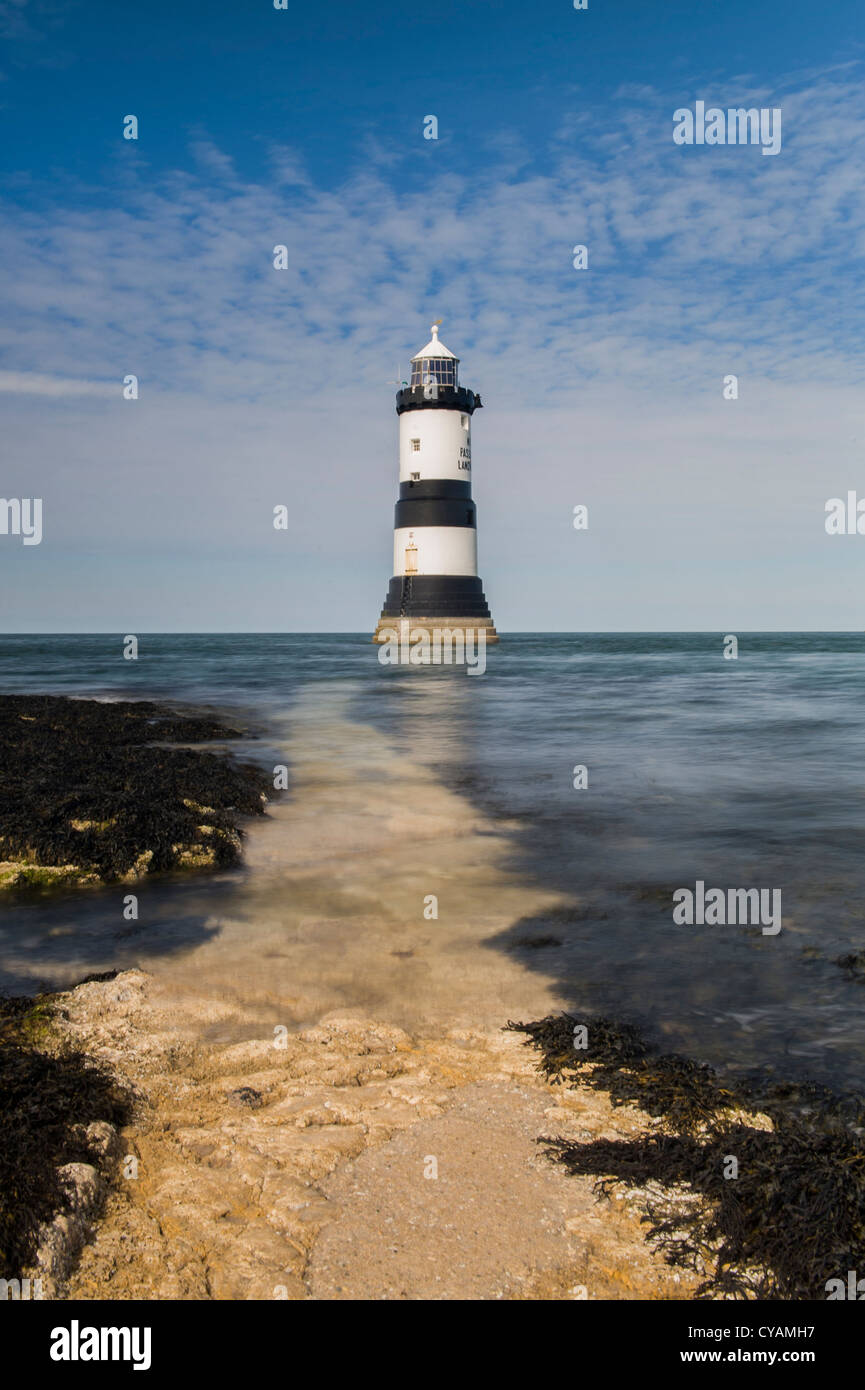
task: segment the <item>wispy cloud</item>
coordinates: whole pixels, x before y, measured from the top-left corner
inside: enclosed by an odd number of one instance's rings
[[[406,192],[400,169],[373,164],[349,175],[336,191],[313,185],[292,150],[273,150],[274,180],[243,181],[229,158],[201,137],[192,142],[199,170],[156,176],[129,160],[123,206],[8,208],[3,216],[5,321],[0,346],[5,367],[67,375],[72,362],[90,378],[138,372],[155,388],[242,399],[279,399],[287,373],[307,390],[317,389],[332,372],[373,383],[405,349],[409,324],[442,315],[460,334],[479,368],[524,384],[529,395],[566,390],[576,371],[599,378],[699,376],[707,347],[734,356],[743,369],[778,377],[836,378],[861,373],[862,262],[865,255],[865,94],[843,71],[783,94],[784,144],[781,156],[768,162],[752,147],[684,149],[673,146],[671,101],[645,89],[625,93],[594,135],[585,122],[565,127],[542,157],[515,163],[504,135],[463,174],[426,151],[429,177]],[[589,246],[589,271],[573,270],[570,250],[578,241]],[[760,101],[737,86],[708,100]],[[289,270],[272,269],[274,245],[288,246]]]
[[[0,376],[9,447],[5,494],[44,496],[53,547],[3,556],[17,573],[17,624],[26,629],[33,603],[55,613],[63,576],[47,568],[81,546],[88,554],[89,607],[70,622],[120,625],[158,599],[148,625],[214,626],[214,607],[235,628],[248,608],[259,626],[362,627],[372,619],[388,576],[393,470],[392,378],[437,318],[487,405],[477,429],[482,565],[502,627],[549,627],[863,626],[841,548],[826,561],[822,500],[856,484],[865,353],[861,335],[865,257],[865,95],[851,71],[804,75],[780,94],[748,90],[744,82],[674,95],[624,89],[610,108],[563,121],[546,149],[528,152],[505,131],[463,164],[434,147],[400,164],[370,158],[335,187],[313,179],[296,150],[272,147],[272,176],[250,178],[206,137],[193,133],[192,168],[159,173],[125,148],[118,201],[75,188],[4,207]],[[783,106],[784,149],[768,160],[754,147],[683,149],[672,144],[672,110],[695,101]],[[595,508],[578,569],[569,515],[580,500]],[[187,587],[181,618],[168,599],[171,565]],[[290,503],[290,531],[276,535],[269,519],[275,503]],[[141,399],[123,403],[119,383],[130,372],[141,380]],[[741,400],[722,403],[722,375],[740,375]],[[589,270],[572,268],[574,244],[589,247]],[[289,270],[272,268],[276,244],[288,246]],[[262,575],[281,575],[286,589],[274,592]],[[225,556],[234,556],[228,600]]]
[[[75,54],[63,46],[59,46],[58,39],[78,8],[78,0],[71,0],[61,4],[59,0],[0,0],[0,36],[9,46],[4,57],[10,66],[18,68],[34,67],[63,68],[70,66],[75,60]]]
[[[0,370],[0,392],[22,395],[32,395],[54,397],[117,397],[120,392],[120,383],[92,381],[70,378],[55,377],[29,372],[12,372]]]

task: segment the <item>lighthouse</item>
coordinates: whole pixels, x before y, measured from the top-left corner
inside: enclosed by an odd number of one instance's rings
[[[473,413],[483,406],[479,395],[459,384],[459,359],[438,339],[438,325],[433,325],[431,341],[411,359],[411,382],[396,393],[396,408],[399,425],[399,498],[395,508],[393,573],[374,639],[382,642],[400,619],[407,619],[413,631],[460,630],[467,636],[483,631],[487,642],[499,641],[477,571],[476,509],[471,494],[471,429]]]

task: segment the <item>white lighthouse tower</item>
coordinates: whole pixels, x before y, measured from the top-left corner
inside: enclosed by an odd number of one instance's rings
[[[393,575],[374,638],[382,641],[398,619],[409,619],[413,630],[458,629],[468,633],[484,629],[486,642],[498,640],[477,570],[476,508],[471,496],[471,424],[474,411],[482,407],[480,396],[458,384],[459,360],[438,339],[438,325],[433,325],[431,341],[411,359],[411,383],[396,394],[396,408],[399,419],[399,500],[395,507]]]

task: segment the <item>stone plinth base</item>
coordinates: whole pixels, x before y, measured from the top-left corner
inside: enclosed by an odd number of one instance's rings
[[[432,642],[437,632],[441,635],[439,639],[445,642],[444,633],[462,633],[464,642],[467,637],[477,643],[477,634],[483,630],[486,644],[498,643],[499,639],[492,618],[424,617],[391,617],[381,616],[372,639],[379,643],[389,640],[395,636],[401,640],[411,642],[421,639],[413,634],[426,632]]]

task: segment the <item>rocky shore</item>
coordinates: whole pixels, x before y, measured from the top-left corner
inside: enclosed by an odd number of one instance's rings
[[[363,1016],[335,1013],[289,1037],[262,1036],[231,1046],[201,1042],[202,1028],[257,1023],[225,1004],[180,1010],[149,974],[130,970],[109,981],[88,982],[57,998],[53,1045],[83,1051],[135,1098],[133,1116],[112,1144],[114,1176],[91,1244],[71,1243],[66,1262],[41,1251],[32,1271],[46,1274],[46,1296],[80,1299],[513,1299],[682,1298],[696,1285],[691,1275],[670,1269],[646,1244],[640,1222],[647,1194],[633,1189],[598,1203],[590,1178],[570,1178],[544,1155],[536,1140],[550,1129],[577,1139],[631,1139],[647,1130],[646,1117],[584,1089],[553,1086],[539,1074],[533,1053],[508,1031],[458,1028],[426,1038]]]
[[[63,1147],[55,1151],[54,1205],[31,1224],[30,1256],[14,1273],[40,1281],[43,1297],[74,1299],[338,1300],[824,1298],[823,1279],[850,1260],[863,1234],[863,1145],[841,1109],[814,1095],[775,1086],[774,1095],[748,1098],[684,1059],[652,1053],[632,1031],[598,1019],[594,1047],[582,1060],[572,1053],[573,1019],[562,1016],[508,1030],[458,1027],[424,1037],[355,1013],[333,1012],[313,1027],[227,1045],[201,1038],[208,1031],[257,1029],[257,1017],[233,1005],[189,999],[184,1007],[151,976],[138,970],[82,984],[52,1000],[50,1024],[40,1023],[40,1050],[87,1067],[98,1109],[79,1106]],[[742,1157],[742,1178],[723,1169],[732,1154]]]
[[[751,1093],[687,1059],[656,1053],[629,1027],[588,1017],[587,1047],[577,1047],[578,1019],[537,964],[582,907],[514,872],[509,822],[492,820],[382,734],[353,721],[335,693],[314,691],[293,707],[278,747],[292,770],[294,796],[275,802],[248,836],[244,882],[229,894],[217,883],[207,899],[210,929],[186,951],[142,957],[139,968],[110,972],[40,1001],[7,1002],[2,1063],[12,1080],[0,1131],[18,1136],[0,1155],[0,1242],[4,1278],[42,1278],[43,1296],[65,1299],[555,1299],[822,1297],[821,1282],[865,1246],[865,1155],[862,1111],[805,1087]],[[41,1129],[46,1140],[30,1191],[15,1189]],[[527,924],[511,951],[500,948],[518,922]]]
[[[83,1053],[58,1027],[63,1010],[55,998],[0,999],[0,1278],[13,1282],[11,1297],[19,1296],[24,1279],[24,1296],[53,1297],[61,1288],[100,1213],[120,1155],[120,1129],[132,1116],[132,1094],[114,1072]]]

